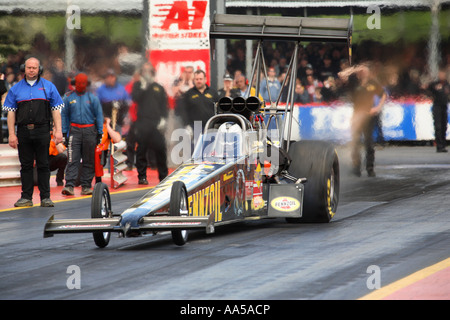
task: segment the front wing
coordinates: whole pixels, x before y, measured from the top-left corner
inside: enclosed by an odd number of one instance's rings
[[[186,216],[150,216],[141,218],[137,227],[121,226],[121,217],[105,218],[68,219],[60,219],[56,220],[51,215],[44,228],[44,238],[51,237],[55,234],[66,233],[82,233],[105,232],[117,232],[127,234],[131,231],[143,232],[162,231],[177,229],[187,230],[188,229],[205,229],[208,234],[214,232],[214,217],[211,215],[202,217]]]

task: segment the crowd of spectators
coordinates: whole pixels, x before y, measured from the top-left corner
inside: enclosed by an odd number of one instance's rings
[[[111,70],[118,74],[118,81],[124,85],[130,81],[136,65],[135,60],[141,58],[130,52],[129,48],[124,43],[113,43],[105,37],[97,37],[79,36],[75,38],[76,53],[74,57],[73,66],[70,66],[71,72],[66,72],[67,69],[64,63],[65,58],[63,50],[54,50],[48,40],[41,34],[37,34],[31,44],[31,49],[27,51],[20,50],[16,53],[3,56],[0,55],[0,72],[4,74],[7,81],[7,89],[22,79],[23,75],[19,69],[21,64],[23,64],[27,56],[31,56],[36,57],[40,61],[44,71],[42,77],[53,82],[61,95],[72,88],[67,78],[73,78],[77,72],[85,72],[89,77],[91,83],[90,90],[94,92],[104,83],[104,75]]]
[[[352,63],[367,61],[373,62],[375,72],[378,79],[383,86],[388,89],[391,98],[398,99],[412,98],[417,99],[424,98],[426,94],[425,88],[431,80],[427,68],[427,48],[426,43],[420,43],[404,45],[399,43],[384,45],[377,42],[367,41],[353,47]],[[349,66],[348,49],[346,45],[317,44],[311,43],[300,47],[299,57],[297,62],[296,81],[294,97],[294,103],[327,103],[343,98],[344,91],[340,90],[342,83],[337,74]],[[285,42],[276,42],[274,43],[264,43],[263,48],[268,70],[268,78],[272,78],[270,73],[275,71],[276,85],[270,85],[271,89],[278,87],[282,90],[281,101],[286,101],[287,88],[281,88],[295,45]],[[245,71],[245,43],[242,41],[228,42],[227,72],[233,74]],[[441,58],[440,65],[446,66],[449,79],[450,77],[450,43],[441,43]],[[266,78],[260,84],[261,90],[265,93]],[[270,100],[275,101],[277,97],[272,90]],[[265,101],[269,100],[268,94],[262,94]]]
[[[20,50],[18,52],[5,55],[0,55],[0,74],[4,74],[5,85],[7,90],[22,79],[24,75],[20,70],[20,65],[24,63],[27,57],[32,56],[38,58],[43,68],[43,72],[42,77],[52,82],[56,87],[61,97],[67,92],[74,89],[71,81],[77,73],[82,72],[87,74],[90,82],[89,91],[95,93],[105,83],[106,75],[112,72],[117,73],[117,81],[124,86],[132,80],[132,76],[135,71],[136,66],[142,59],[141,55],[133,53],[124,43],[113,43],[108,39],[104,37],[93,38],[84,36],[78,36],[75,40],[75,44],[77,48],[72,67],[68,69],[64,61],[65,59],[63,51],[53,49],[49,41],[41,34],[37,34],[31,44],[31,49],[26,51]],[[3,133],[3,139],[0,139],[0,143],[4,143],[7,136]],[[3,101],[7,94],[0,97],[3,106]],[[2,114],[3,119],[6,114]],[[67,69],[72,70],[68,72]]]
[[[20,51],[6,56],[0,65],[0,73],[4,74],[7,90],[24,77],[19,68],[27,56],[32,55],[39,58],[44,68],[43,77],[53,82],[61,95],[72,89],[70,79],[79,69],[89,75],[90,89],[94,94],[104,82],[104,75],[113,70],[118,76],[118,82],[125,86],[130,82],[140,56],[132,53],[124,44],[112,44],[108,39],[77,39],[77,52],[74,63],[75,67],[73,72],[66,72],[62,53],[53,51],[45,37],[37,35],[29,52]],[[428,76],[426,42],[413,44],[384,44],[369,41],[353,46],[352,62],[356,63],[368,60],[374,62],[377,77],[384,87],[388,88],[391,98],[424,97],[424,88],[430,80]],[[343,98],[340,80],[337,73],[349,66],[348,51],[347,45],[315,44],[311,43],[300,47],[294,97],[294,102],[303,104],[318,103],[327,103]],[[260,93],[265,101],[269,100],[265,82],[269,82],[271,100],[276,101],[279,92],[277,89],[282,91],[280,101],[286,101],[288,89],[282,86],[295,45],[287,42],[267,42],[263,47],[268,73],[268,80],[261,76]],[[238,73],[246,73],[245,41],[228,41],[227,46],[227,62],[226,71],[236,79]],[[450,42],[441,42],[441,64],[446,65],[450,78]],[[185,92],[184,86],[191,87],[192,83],[183,78],[184,74],[195,70],[185,69],[177,86]],[[217,91],[222,84],[218,84]]]
[[[127,107],[123,109],[126,114],[119,114],[119,129],[123,138],[127,138],[127,145],[131,140],[126,135],[133,130],[127,130],[136,120],[136,111],[129,96],[130,87],[133,83],[136,69],[143,61],[141,55],[132,53],[124,44],[112,44],[104,39],[83,39],[79,40],[73,70],[68,73],[61,53],[53,51],[46,39],[38,35],[29,52],[20,51],[7,56],[0,65],[0,74],[4,74],[5,86],[7,91],[24,77],[20,67],[29,55],[39,58],[44,71],[42,77],[52,82],[61,96],[74,88],[71,81],[78,72],[82,71],[87,74],[90,81],[89,91],[101,98],[102,92],[109,96],[111,89],[106,90],[104,86],[115,87],[108,79],[113,76],[123,89]],[[431,81],[427,67],[427,51],[424,43],[404,45],[400,44],[383,45],[376,42],[368,42],[353,46],[352,63],[371,61],[376,78],[393,99],[420,99],[427,96],[427,86]],[[315,44],[311,43],[300,47],[295,75],[294,103],[305,104],[326,104],[346,99],[346,93],[338,73],[349,67],[349,52],[346,45]],[[265,101],[276,101],[279,96],[282,103],[287,101],[288,90],[286,76],[295,45],[285,42],[264,43],[264,55],[267,66],[267,74],[261,73],[260,96]],[[249,84],[246,75],[245,41],[228,42],[226,74],[224,81],[234,81],[232,87],[220,89],[222,84],[218,84],[218,88],[211,88],[217,91],[232,92],[237,95],[242,95],[249,85],[252,91],[256,83]],[[171,91],[173,95],[171,108],[175,107],[182,94],[194,86],[193,77],[196,71],[193,67],[185,66],[174,82]],[[447,75],[450,81],[450,44],[444,42],[441,46],[440,64],[446,67]],[[134,164],[132,160],[126,163],[131,170]],[[132,141],[133,157],[128,154],[130,159],[134,159],[134,145]],[[149,165],[153,160],[149,156]],[[130,105],[133,112],[128,112]]]
[[[379,76],[381,83],[392,88],[392,94],[399,96],[411,95],[416,96],[421,94],[423,85],[428,81],[427,74],[427,57],[426,43],[403,45],[398,43],[386,45],[375,42],[368,41],[357,45],[353,45],[353,62],[369,60],[379,64]],[[298,87],[296,101],[305,103],[314,102],[330,101],[339,97],[339,93],[334,91],[339,85],[337,73],[348,66],[348,50],[346,45],[315,44],[311,43],[300,47],[296,80]],[[118,81],[125,86],[129,82],[134,71],[135,59],[139,59],[130,54],[126,46],[122,44],[112,44],[105,39],[78,39],[79,46],[75,60],[75,66],[88,74],[91,81],[91,90],[95,91],[103,82],[103,75],[109,70],[114,70],[119,76]],[[27,55],[32,55],[40,59],[44,68],[43,77],[53,82],[62,96],[71,87],[67,79],[72,75],[66,73],[62,54],[55,53],[46,39],[42,35],[37,35],[30,52],[19,51],[18,53],[8,55],[0,65],[0,72],[5,75],[7,90],[24,76],[18,70]],[[292,43],[284,42],[264,43],[264,53],[268,68],[272,68],[279,83],[283,82],[294,47]],[[245,73],[246,67],[245,60],[245,41],[235,41],[227,43],[227,73],[234,74],[237,70]],[[441,63],[447,66],[450,72],[450,43],[442,43],[441,48]],[[303,90],[308,91],[308,97],[305,95],[301,98]],[[89,45],[95,42],[95,46]]]

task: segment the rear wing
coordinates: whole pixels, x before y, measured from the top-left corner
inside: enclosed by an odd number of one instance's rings
[[[288,17],[270,16],[241,15],[223,14],[214,14],[210,28],[210,39],[233,39],[266,40],[297,41],[328,42],[346,42],[350,44],[351,39],[353,19],[329,18]]]
[[[335,18],[286,17],[274,16],[266,16],[223,14],[215,14],[212,19],[209,33],[212,52],[215,50],[215,43],[214,39],[235,39],[258,40],[309,42],[320,42],[347,43],[349,52],[349,62],[352,63],[352,41],[353,15],[349,19]]]

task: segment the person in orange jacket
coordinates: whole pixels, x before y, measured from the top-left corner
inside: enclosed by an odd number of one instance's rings
[[[95,178],[96,182],[101,182],[101,177],[103,176],[103,172],[104,166],[110,165],[108,160],[110,152],[110,146],[111,142],[114,144],[120,142],[122,139],[121,133],[112,128],[111,123],[111,119],[108,117],[104,117],[103,130],[103,134],[99,144],[97,145],[95,153]]]
[[[57,170],[56,175],[56,180],[57,186],[64,186],[64,174],[67,163],[67,155],[64,151],[67,149],[63,143],[56,144],[52,132],[51,134],[51,138],[49,150],[49,163],[50,171]]]
[[[115,130],[111,127],[111,119],[108,117],[104,117],[103,128],[103,133],[101,137],[100,141],[96,147],[95,154],[94,168],[95,170],[95,182],[101,182],[101,177],[103,176],[103,172],[104,166],[109,165],[109,160],[108,162],[110,145],[111,141],[114,144],[120,142],[122,139],[121,133]],[[80,170],[75,184],[80,186]]]
[[[107,117],[104,117],[103,129],[103,133],[102,138],[100,144],[103,151],[107,151],[109,148],[111,140],[113,144],[116,143],[120,142],[122,139],[121,133],[115,130],[111,127],[111,118]]]

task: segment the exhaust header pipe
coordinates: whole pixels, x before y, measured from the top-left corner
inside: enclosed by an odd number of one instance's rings
[[[253,112],[258,112],[262,104],[258,97],[252,96],[246,99],[243,97],[236,97],[233,99],[229,97],[224,97],[220,99],[217,104],[217,113],[234,113],[241,114],[247,117]]]

